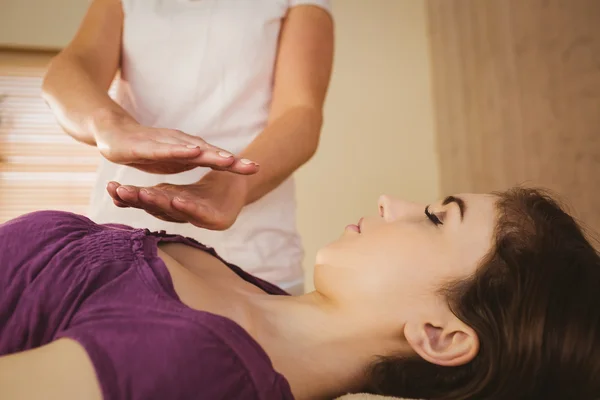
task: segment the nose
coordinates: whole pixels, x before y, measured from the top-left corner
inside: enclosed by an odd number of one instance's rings
[[[387,195],[383,195],[378,198],[379,215],[387,221],[390,222],[392,221],[422,214],[424,206],[420,204],[402,200],[393,198],[393,197]]]

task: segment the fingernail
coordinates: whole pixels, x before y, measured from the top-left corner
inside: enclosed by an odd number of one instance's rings
[[[179,202],[185,203],[186,201],[187,200],[177,197],[175,197],[175,200]]]
[[[246,159],[241,159],[240,162],[246,165],[254,164],[257,165],[259,165],[250,160]]]
[[[128,192],[132,192],[132,189],[128,187],[124,186],[119,186],[121,187],[117,188],[117,190],[120,189],[122,189]]]
[[[233,156],[231,153],[226,152],[222,151],[218,151],[218,155],[224,158],[229,158]]]
[[[196,145],[195,145],[187,145],[186,147],[190,149],[195,149],[200,147]]]

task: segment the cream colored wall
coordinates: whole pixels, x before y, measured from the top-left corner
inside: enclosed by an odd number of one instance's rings
[[[347,224],[357,222],[361,215],[377,213],[377,197],[383,193],[394,195],[417,201],[431,201],[438,197],[438,176],[434,137],[433,116],[429,74],[429,61],[424,2],[420,0],[333,0],[336,23],[336,51],[334,72],[325,112],[325,125],[318,154],[297,174],[299,228],[304,240],[306,251],[307,288],[312,287],[312,269],[316,250],[339,235]]]
[[[380,194],[387,193],[418,201],[430,201],[438,197],[438,177],[433,126],[432,104],[429,75],[429,59],[423,0],[332,0],[336,24],[336,53],[333,77],[325,111],[325,124],[321,144],[317,155],[297,173],[298,224],[306,249],[305,267],[307,272],[307,286],[311,289],[313,261],[318,248],[339,236],[347,224],[357,222],[360,216],[377,212],[376,200]],[[0,44],[14,44],[32,47],[63,47],[75,30],[89,0],[0,0]]]
[[[49,48],[53,49],[62,47],[69,41],[76,30],[84,13],[88,6],[90,0],[0,0],[0,45],[6,45],[18,47]]]

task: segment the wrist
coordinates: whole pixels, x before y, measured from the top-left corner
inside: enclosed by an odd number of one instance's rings
[[[129,125],[139,125],[131,116],[127,115],[124,111],[104,108],[99,108],[91,113],[87,121],[87,125],[97,144],[100,136],[106,132],[113,132],[122,130]]]

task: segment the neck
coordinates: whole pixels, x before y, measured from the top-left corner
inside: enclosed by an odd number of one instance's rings
[[[403,349],[401,338],[376,334],[374,329],[361,321],[354,310],[346,310],[334,304],[316,291],[307,295],[295,297],[281,296],[254,296],[249,299],[250,318],[248,330],[261,345],[270,357],[276,370],[284,375],[290,384],[296,399],[317,399],[334,398],[344,394],[358,391],[364,386],[367,370],[377,355],[388,355]]]

